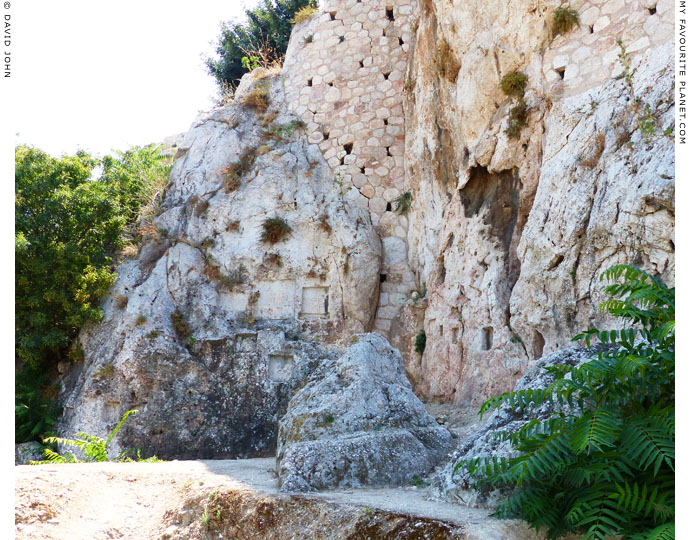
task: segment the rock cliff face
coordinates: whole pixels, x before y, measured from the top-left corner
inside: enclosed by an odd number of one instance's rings
[[[257,80],[247,79],[234,104],[218,109],[192,127],[181,143],[161,212],[137,258],[122,263],[111,297],[105,302],[103,322],[84,331],[80,337],[85,359],[66,379],[64,431],[102,432],[114,424],[125,409],[140,408],[147,422],[129,422],[120,440],[122,446],[141,446],[164,457],[224,457],[274,453],[278,418],[293,391],[329,352],[304,340],[334,343],[371,328],[379,283],[381,248],[367,213],[347,203],[320,151],[308,143],[302,124],[285,110],[280,77]],[[272,243],[268,233],[286,236]],[[269,217],[277,229],[266,228]]]
[[[537,359],[568,344],[571,336],[591,324],[606,325],[597,309],[604,286],[597,276],[612,263],[633,263],[673,283],[674,156],[672,139],[664,134],[673,121],[671,0],[577,0],[569,4],[579,13],[580,26],[556,36],[552,20],[559,2],[453,0],[324,0],[320,13],[295,26],[281,75],[254,72],[244,78],[234,103],[201,117],[177,145],[177,157],[161,210],[136,258],[123,262],[102,323],[81,333],[84,358],[63,379],[64,431],[106,432],[129,407],[145,410],[122,432],[121,446],[144,446],[164,457],[214,457],[258,455],[275,451],[277,422],[292,395],[325,360],[337,357],[352,335],[373,330],[386,336],[402,354],[407,374],[418,396],[474,407],[490,395],[509,390]],[[501,92],[501,79],[515,69],[527,74],[523,128],[507,133],[517,101]],[[427,346],[422,355],[414,351],[415,336],[424,328]]]
[[[428,343],[423,357],[413,352],[411,331],[392,342],[405,353],[408,372],[414,374],[420,395],[475,406],[490,395],[509,390],[536,359],[567,344],[574,334],[592,324],[606,324],[597,311],[603,287],[597,277],[610,264],[633,263],[672,282],[674,274],[673,221],[674,217],[673,140],[662,133],[673,123],[671,2],[646,3],[633,0],[570,2],[580,15],[581,24],[565,35],[554,36],[551,20],[558,2],[511,1],[499,3],[422,1],[407,74],[411,89],[406,96],[406,174],[415,201],[409,216],[409,261],[428,297],[424,323]],[[527,75],[527,124],[513,139],[505,133],[514,101],[501,91],[501,78],[516,68]],[[411,309],[402,310],[392,327],[405,328]],[[628,49],[622,59],[618,39]]]

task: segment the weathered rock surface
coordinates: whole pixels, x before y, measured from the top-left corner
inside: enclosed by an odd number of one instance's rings
[[[440,472],[436,474],[432,481],[432,490],[437,497],[447,500],[460,501],[464,504],[475,507],[493,507],[498,503],[502,493],[495,491],[486,494],[470,488],[470,479],[466,471],[462,469],[454,470],[460,461],[486,457],[514,457],[516,454],[508,441],[503,441],[494,437],[497,432],[504,431],[511,433],[518,431],[526,422],[536,418],[542,420],[548,417],[555,407],[548,402],[538,407],[531,406],[526,412],[520,409],[510,410],[505,407],[493,412],[486,423],[469,436],[453,454],[451,459]],[[542,368],[555,365],[563,365],[578,366],[592,358],[592,349],[571,347],[563,349],[545,356],[538,360],[517,383],[514,390],[518,390],[543,388],[553,382],[553,377]]]
[[[415,199],[409,214],[408,260],[428,298],[424,322],[428,345],[421,360],[407,347],[400,346],[410,373],[418,373],[416,391],[420,396],[476,407],[488,397],[510,389],[536,359],[567,344],[573,335],[594,323],[604,327],[610,323],[598,310],[604,285],[598,278],[603,270],[616,263],[633,263],[671,283],[674,279],[674,174],[673,139],[662,134],[673,122],[672,2],[659,3],[656,10],[637,0],[615,2],[580,1],[568,4],[580,13],[581,26],[564,35],[554,36],[551,26],[553,11],[559,4],[515,0],[487,5],[484,1],[429,0],[421,4],[406,77],[412,88],[406,95],[406,179]],[[527,126],[512,140],[505,132],[514,100],[501,92],[500,79],[515,68],[527,73]],[[631,79],[624,78],[618,39],[628,48]],[[402,309],[391,328],[409,325],[409,313]],[[411,340],[415,331],[397,332]],[[654,127],[643,133],[644,119]]]
[[[369,485],[396,485],[410,483],[414,477],[427,473],[445,456],[452,446],[450,433],[436,423],[413,392],[404,372],[401,356],[378,333],[357,336],[357,342],[337,359],[322,362],[304,387],[295,394],[280,422],[277,460],[281,491],[308,491],[341,487],[359,487]]]
[[[24,465],[29,463],[29,461],[37,461],[43,459],[43,447],[40,443],[34,442],[28,442],[26,443],[15,444],[15,465]]]
[[[104,304],[104,321],[83,331],[79,339],[84,352],[84,362],[76,364],[63,381],[64,418],[60,430],[68,435],[79,430],[105,436],[127,409],[140,408],[141,414],[127,422],[119,441],[121,447],[136,446],[165,458],[269,455],[274,453],[278,419],[290,397],[328,351],[310,342],[337,343],[369,329],[374,320],[382,248],[366,212],[346,202],[318,148],[309,144],[301,124],[285,111],[280,77],[256,79],[249,75],[235,102],[200,119],[180,142],[170,181],[157,216],[137,257],[121,263],[112,293]],[[281,217],[291,230],[283,240],[272,244],[261,240],[265,218]],[[270,101],[270,108],[262,112],[263,95]],[[258,96],[259,108],[245,103]]]

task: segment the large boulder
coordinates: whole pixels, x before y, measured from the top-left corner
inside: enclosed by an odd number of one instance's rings
[[[359,336],[356,341],[340,358],[323,361],[304,387],[294,395],[279,426],[277,464],[281,491],[308,491],[342,487],[357,487],[367,485],[396,485],[408,483],[431,470],[452,447],[451,434],[437,424],[414,394],[405,374],[401,355],[380,335],[373,333]]]
[[[517,455],[509,442],[495,436],[499,431],[513,433],[519,430],[524,424],[533,419],[543,420],[549,417],[554,410],[554,404],[548,402],[536,407],[532,405],[526,411],[519,408],[514,410],[504,407],[491,413],[488,422],[481,423],[453,454],[451,459],[435,476],[432,481],[432,490],[435,496],[442,499],[461,502],[467,505],[477,507],[494,507],[502,496],[501,491],[483,492],[472,489],[471,480],[466,470],[462,468],[456,470],[456,466],[460,461],[488,457],[513,457]],[[516,383],[515,391],[529,389],[543,388],[554,382],[554,376],[543,368],[558,365],[578,366],[591,359],[594,351],[599,350],[579,347],[564,348],[543,357]],[[557,405],[566,413],[567,404]]]

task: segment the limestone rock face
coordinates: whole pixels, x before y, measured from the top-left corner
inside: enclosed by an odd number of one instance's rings
[[[38,461],[44,459],[43,450],[43,446],[35,441],[30,442],[15,444],[15,465],[24,465],[29,464],[29,461]]]
[[[428,300],[423,323],[428,342],[421,360],[409,348],[397,344],[417,376],[415,389],[420,396],[476,407],[487,398],[512,388],[522,374],[541,356],[567,345],[572,336],[593,324],[606,327],[610,322],[597,311],[605,284],[598,280],[602,271],[615,263],[635,264],[671,283],[674,279],[674,141],[663,133],[673,122],[672,2],[659,3],[655,12],[638,0],[611,2],[581,1],[570,4],[581,16],[581,26],[556,37],[551,27],[553,11],[559,4],[514,0],[503,2],[432,0],[422,3],[406,76],[410,82],[404,103],[406,123],[406,179],[411,186],[414,203],[409,214],[408,259]],[[501,92],[500,78],[516,68],[529,76],[526,92],[527,124],[513,139],[506,134],[510,110],[517,101]],[[404,328],[412,320],[404,308],[392,323],[392,328]],[[416,331],[395,332],[411,341]],[[618,38],[628,50],[623,62]]]
[[[308,143],[302,124],[285,109],[281,77],[258,78],[256,73],[245,80],[233,104],[217,109],[197,121],[177,147],[177,157],[160,210],[137,257],[121,263],[112,293],[105,302],[103,322],[84,330],[79,338],[85,357],[63,381],[64,418],[61,429],[68,434],[81,430],[104,436],[126,410],[137,407],[142,413],[128,421],[118,438],[120,447],[143,446],[146,451],[167,458],[255,456],[274,453],[278,419],[294,390],[329,352],[311,341],[336,345],[354,333],[367,331],[374,321],[382,247],[366,212],[348,204],[318,148]],[[265,219],[285,220],[284,237],[273,243],[265,239]]]
[[[295,394],[280,422],[277,461],[280,484],[283,491],[308,491],[332,488],[404,484],[432,469],[452,446],[450,433],[436,423],[413,393],[405,376],[401,355],[379,334],[359,335],[357,341],[339,358],[322,362],[304,387]]]
[[[538,407],[531,406],[528,411],[516,410],[508,410],[504,407],[492,413],[487,423],[470,435],[453,454],[451,460],[436,475],[432,481],[432,490],[437,497],[448,500],[461,501],[466,505],[478,507],[493,507],[500,501],[501,495],[498,491],[487,493],[481,493],[470,488],[470,478],[464,469],[455,470],[456,464],[461,461],[487,457],[514,457],[515,453],[509,442],[496,439],[494,435],[500,431],[515,433],[527,422],[535,418],[542,420],[548,417],[555,407],[548,402]],[[542,368],[550,366],[563,365],[578,366],[592,358],[592,349],[571,347],[547,355],[537,361],[517,383],[514,390],[518,390],[543,388],[554,381],[552,376]]]

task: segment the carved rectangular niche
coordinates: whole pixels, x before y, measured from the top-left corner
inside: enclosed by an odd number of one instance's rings
[[[294,316],[295,308],[295,281],[284,280],[282,281],[269,281],[259,283],[258,288],[260,295],[257,301],[257,314],[259,318],[274,319],[286,319]]]
[[[275,382],[287,382],[291,379],[295,364],[292,355],[269,355],[268,372],[268,379]]]
[[[329,315],[329,305],[328,287],[303,287],[302,292],[302,299],[301,310],[299,316],[301,318],[327,318]]]

